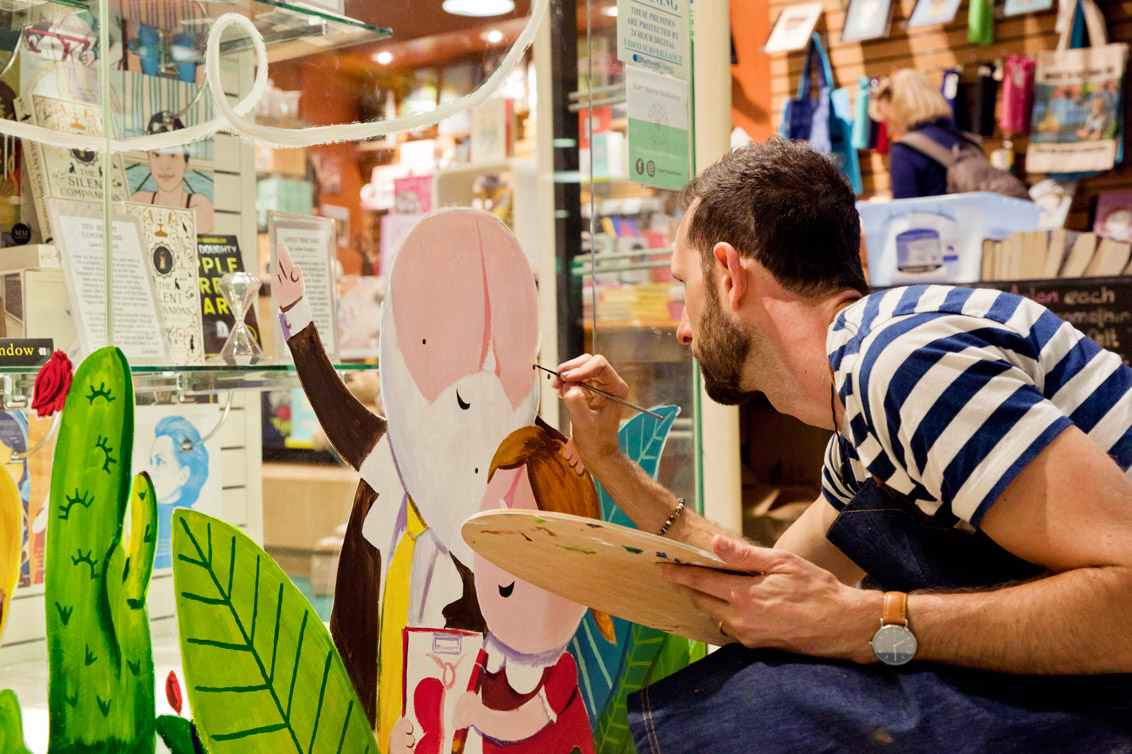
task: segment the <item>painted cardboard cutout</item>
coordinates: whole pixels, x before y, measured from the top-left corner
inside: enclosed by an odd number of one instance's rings
[[[608,519],[620,513],[596,493],[590,476],[576,474],[564,457],[565,439],[535,424],[538,384],[534,369],[538,340],[536,293],[528,264],[511,232],[491,214],[468,209],[450,209],[426,215],[409,233],[393,264],[383,310],[381,354],[382,395],[389,421],[372,415],[350,395],[335,374],[302,301],[302,276],[281,247],[273,289],[281,310],[281,322],[303,386],[332,444],[362,475],[340,561],[331,631],[362,703],[376,727],[382,752],[522,750],[558,754],[634,750],[625,721],[625,695],[688,663],[690,642],[611,620],[517,581],[485,561],[474,559],[458,532],[463,520],[483,507],[516,506],[571,512]],[[622,432],[627,453],[653,475],[676,409],[669,407],[663,421],[633,419]],[[478,656],[472,673],[465,663]]]
[[[538,345],[537,300],[530,267],[510,230],[490,213],[453,208],[429,214],[410,231],[396,257],[383,310],[381,380],[389,424],[371,415],[346,393],[332,371],[302,304],[302,276],[281,247],[273,290],[282,310],[281,319],[305,392],[335,448],[362,476],[340,563],[332,631],[367,711],[373,710],[380,746],[386,748],[392,726],[401,714],[404,626],[483,632],[483,621],[475,600],[470,551],[458,533],[463,520],[481,507],[493,452],[510,432],[535,420],[539,384],[532,369]]]

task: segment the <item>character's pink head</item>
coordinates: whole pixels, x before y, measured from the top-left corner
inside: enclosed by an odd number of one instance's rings
[[[564,512],[596,518],[600,518],[600,503],[589,474],[578,475],[562,455],[564,443],[539,426],[520,428],[505,439],[492,461],[491,474],[482,509],[512,508]],[[493,636],[512,650],[525,654],[541,654],[564,647],[576,631],[586,608],[518,579],[477,554],[473,559],[477,597],[486,623]],[[607,614],[595,612],[594,617],[605,638],[614,641],[612,622]]]
[[[530,268],[509,229],[491,214],[470,210],[448,210],[415,226],[403,243],[391,276],[390,288],[398,293],[392,306],[399,347],[410,374],[427,401],[432,402],[448,387],[463,377],[488,369],[498,377],[514,410],[530,393],[533,358],[538,342],[537,301]]]
[[[469,209],[450,209],[428,214],[408,233],[394,261],[383,309],[381,352],[381,384],[392,451],[406,491],[441,544],[466,565],[471,563],[471,552],[459,533],[463,521],[478,510],[485,490],[492,453],[510,432],[535,420],[539,384],[532,366],[536,362],[539,334],[536,289],[529,263],[510,230],[493,214]]]

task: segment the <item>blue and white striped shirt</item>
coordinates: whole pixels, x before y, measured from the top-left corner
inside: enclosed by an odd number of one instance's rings
[[[1020,471],[1064,429],[1075,424],[1127,471],[1132,463],[1132,368],[1044,307],[1025,298],[993,290],[927,286],[892,289],[867,296],[841,311],[828,331],[826,349],[845,414],[840,435],[835,434],[827,448],[823,473],[823,496],[840,510],[871,475],[913,500],[922,511],[952,525],[977,527],[983,515]],[[842,456],[850,473],[843,475]]]

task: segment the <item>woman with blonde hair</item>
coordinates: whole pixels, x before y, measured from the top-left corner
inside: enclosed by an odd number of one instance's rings
[[[880,82],[870,100],[870,117],[885,124],[889,139],[894,142],[889,153],[889,168],[893,199],[942,195],[947,193],[947,171],[945,166],[909,145],[901,143],[901,138],[911,132],[921,134],[948,150],[967,137],[954,126],[951,109],[934,82],[924,72],[913,69],[901,69]]]

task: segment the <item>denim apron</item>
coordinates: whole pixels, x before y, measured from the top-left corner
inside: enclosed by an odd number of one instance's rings
[[[863,665],[732,644],[629,698],[629,720],[639,754],[782,752],[1081,752],[1132,752],[1132,675],[1086,676],[1020,676],[916,662],[895,669],[879,663]],[[902,496],[881,489],[869,479],[828,529],[827,538],[866,572],[884,590],[906,591],[931,587],[948,589],[984,587],[1037,576],[1041,569],[1008,553],[979,531],[972,535],[935,522]]]

